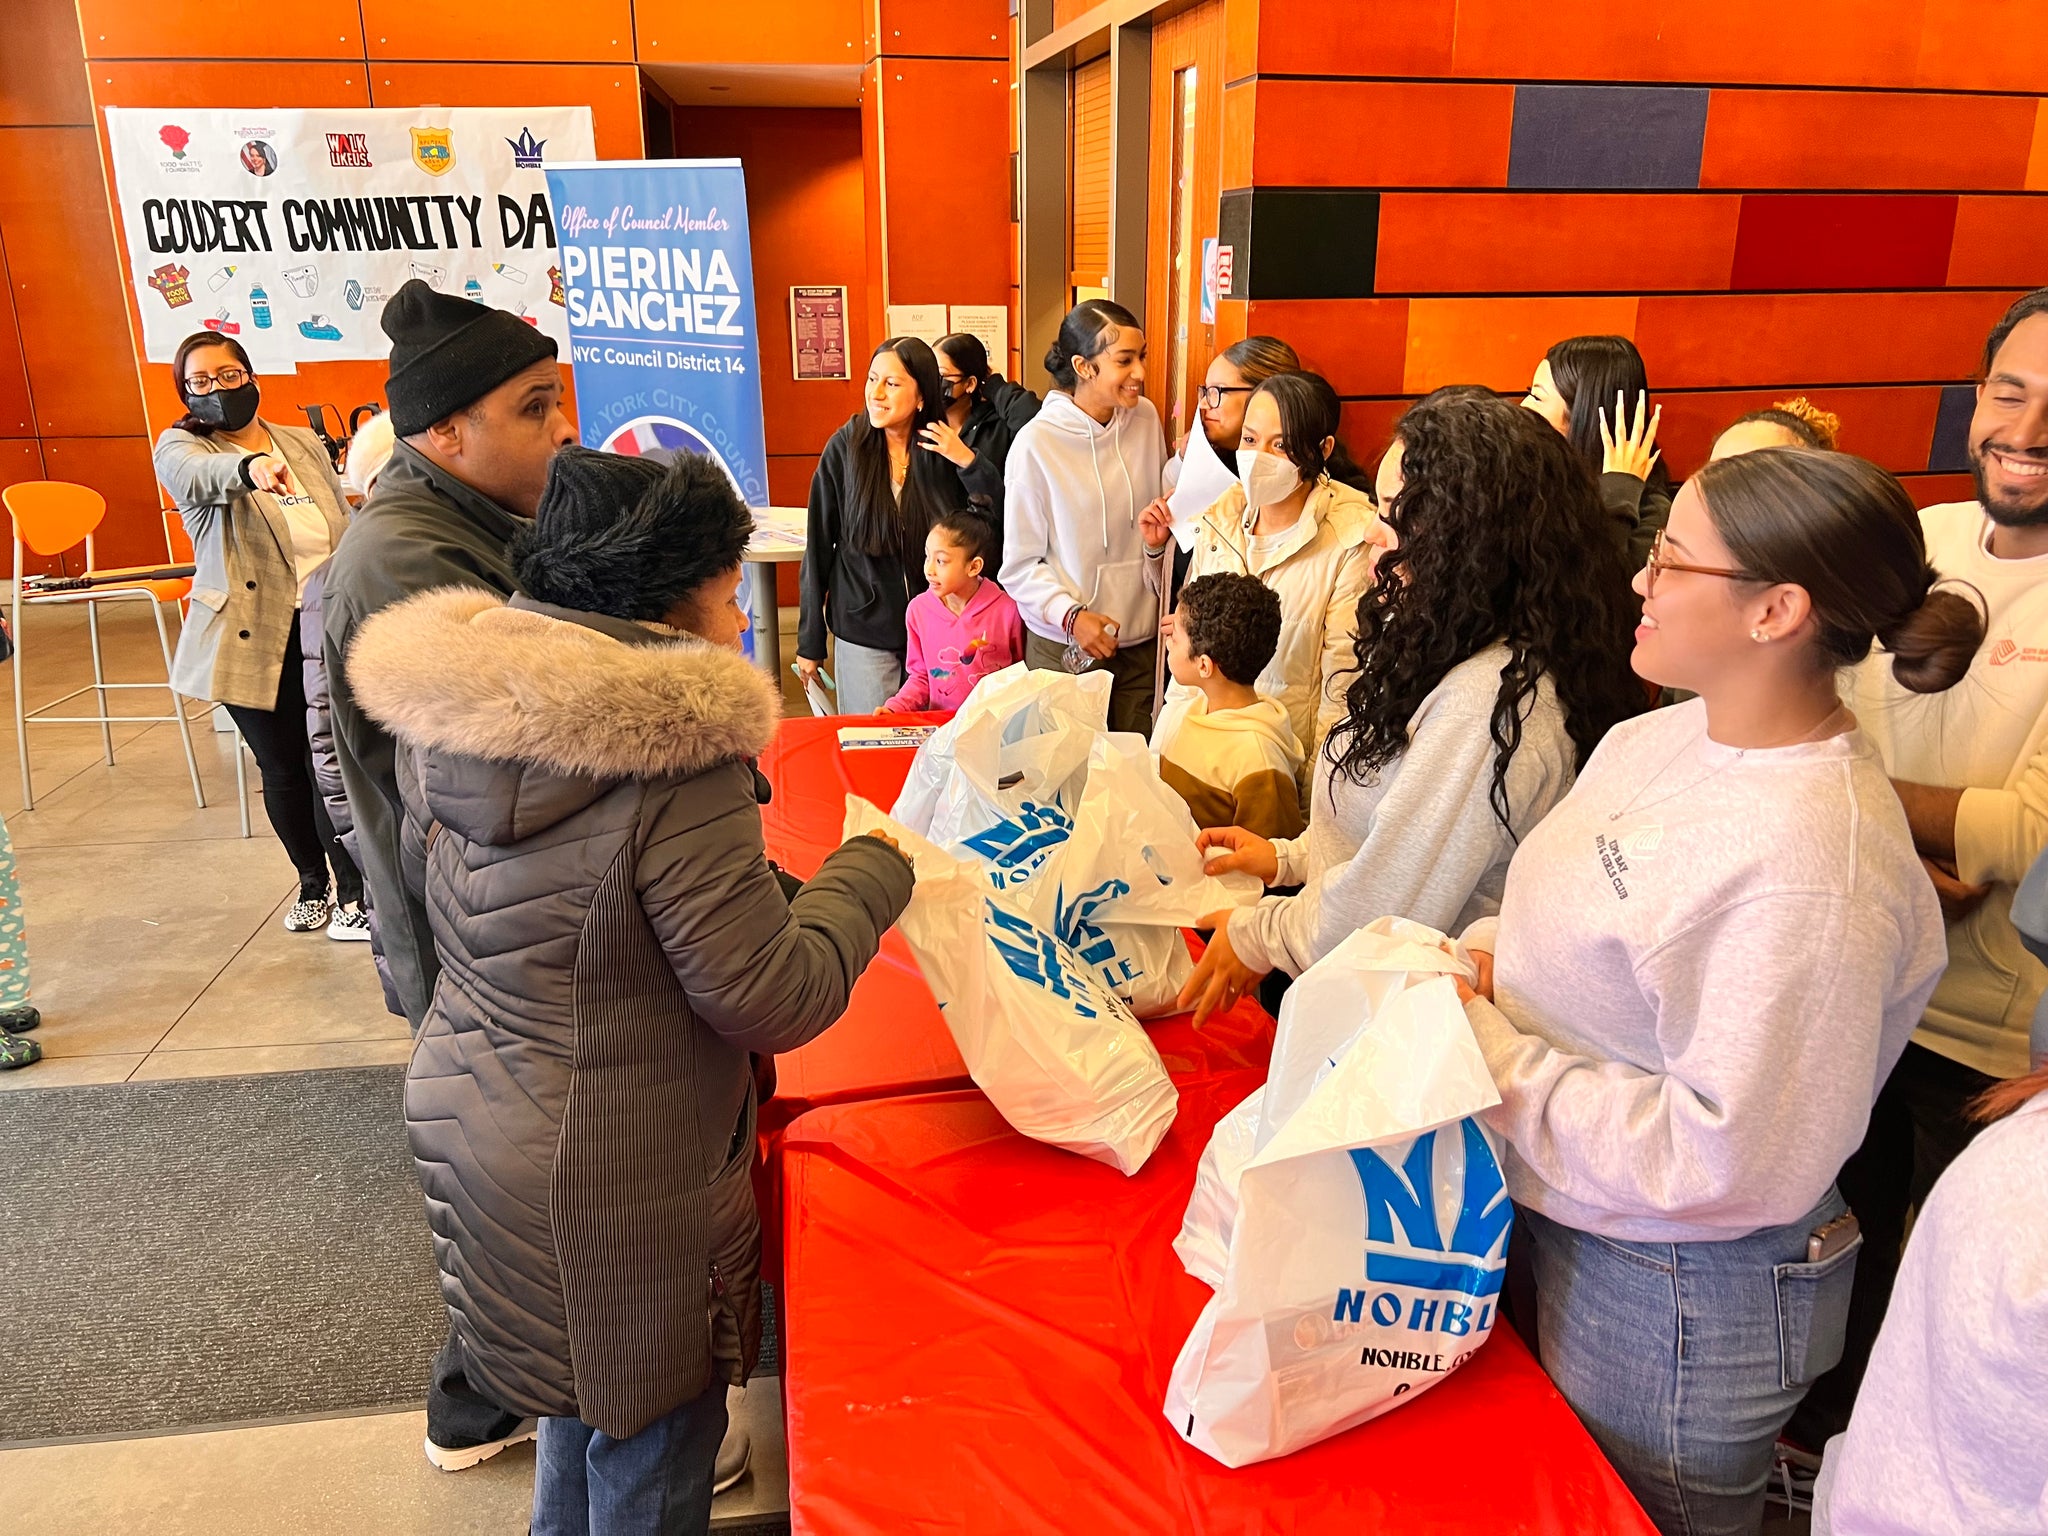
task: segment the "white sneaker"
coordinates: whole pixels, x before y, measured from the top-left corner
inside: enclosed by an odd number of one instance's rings
[[[443,1472],[455,1472],[475,1466],[513,1445],[535,1439],[537,1435],[537,1418],[525,1418],[505,1437],[477,1445],[455,1448],[439,1446],[429,1438],[423,1441],[425,1455],[432,1465]]]
[[[346,904],[337,902],[332,909],[332,917],[326,928],[326,935],[331,941],[368,941],[371,937],[367,916],[359,904]]]
[[[739,1411],[745,1395],[745,1387],[729,1386],[727,1396],[728,1426],[715,1458],[713,1490],[714,1495],[726,1492],[744,1478],[749,1470],[751,1446],[749,1432],[739,1419]]]
[[[283,920],[284,929],[291,932],[308,932],[320,930],[328,925],[332,905],[324,892],[316,897],[302,897],[288,910]]]

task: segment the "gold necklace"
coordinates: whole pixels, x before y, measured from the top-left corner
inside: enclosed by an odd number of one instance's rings
[[[1833,709],[1813,726],[1791,737],[1752,748],[1736,748],[1729,759],[1690,783],[1639,806],[1643,788],[1619,810],[1609,814],[1607,818],[1611,824],[1637,809],[1645,810],[1697,789],[1745,757],[1749,750],[1773,750],[1821,739],[1837,733],[1829,729],[1838,717],[1850,714],[1846,706],[1837,701]],[[1696,743],[1696,739],[1686,741],[1644,789],[1658,782]]]

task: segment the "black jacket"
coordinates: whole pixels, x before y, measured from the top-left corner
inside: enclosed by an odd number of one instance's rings
[[[987,495],[997,515],[993,520],[1000,534],[1000,509],[1003,503],[1003,474],[1011,444],[1022,425],[1038,412],[1039,399],[1028,391],[999,378],[991,381],[991,391],[1003,392],[999,399],[990,395],[978,395],[961,433],[962,440],[977,454],[975,464],[961,473],[970,492],[977,496]],[[1000,549],[995,560],[989,561],[988,570],[1000,569]],[[1018,411],[1020,420],[1005,412],[1006,405]]]
[[[905,554],[870,555],[846,542],[851,511],[858,493],[851,447],[856,426],[866,418],[857,413],[826,443],[810,488],[806,547],[801,569],[798,656],[821,661],[826,657],[827,631],[855,645],[902,654],[907,644],[905,613],[910,599],[925,588],[921,546],[912,560]],[[963,473],[950,462],[919,447],[913,447],[937,473],[951,506],[971,506],[972,494]]]
[[[1603,503],[1613,519],[1616,535],[1622,542],[1631,576],[1645,564],[1656,536],[1668,523],[1672,494],[1660,475],[1654,484],[1634,475],[1610,470],[1598,476]]]
[[[1025,387],[996,374],[987,381],[986,397],[1010,427],[1012,436],[1037,414],[1042,404],[1040,397]]]

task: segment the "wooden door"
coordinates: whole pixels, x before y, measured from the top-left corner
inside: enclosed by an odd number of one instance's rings
[[[1079,66],[1071,75],[1070,130],[1071,160],[1069,179],[1069,306],[1090,298],[1107,296],[1109,283],[1110,229],[1112,194],[1112,112],[1110,59],[1105,56]]]
[[[1195,395],[1213,351],[1214,325],[1203,323],[1201,313],[1204,243],[1216,238],[1220,184],[1224,42],[1223,0],[1209,0],[1159,23],[1153,32],[1148,223],[1149,275],[1146,326],[1149,349],[1148,390],[1175,443],[1195,421]]]

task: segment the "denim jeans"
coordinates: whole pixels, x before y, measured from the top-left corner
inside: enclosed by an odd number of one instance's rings
[[[841,639],[836,639],[833,660],[834,678],[837,684],[835,699],[838,712],[847,715],[872,715],[902,687],[905,680],[904,656],[900,653],[866,647]]]
[[[616,1439],[576,1419],[543,1417],[539,1425],[531,1536],[700,1536],[709,1529],[716,1455],[727,1426],[726,1384],[716,1379],[704,1393],[625,1439]]]
[[[1732,1536],[1759,1531],[1775,1439],[1810,1384],[1839,1358],[1859,1243],[1817,1264],[1807,1262],[1808,1234],[1847,1208],[1832,1189],[1820,1205],[1798,1222],[1730,1240],[1671,1243],[1622,1242],[1575,1230],[1518,1206],[1516,1214],[1533,1258],[1540,1358],[1556,1385],[1659,1529],[1668,1536]]]

